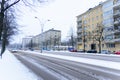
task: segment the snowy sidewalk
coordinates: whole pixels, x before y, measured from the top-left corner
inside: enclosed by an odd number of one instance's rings
[[[19,61],[12,55],[14,54],[12,54],[8,51],[7,51],[3,54],[3,58],[1,59],[0,60],[0,80],[38,80],[37,76],[31,72]]]

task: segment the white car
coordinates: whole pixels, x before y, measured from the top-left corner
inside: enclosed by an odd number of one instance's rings
[[[19,50],[14,49],[9,51],[13,52],[11,53],[15,53]]]
[[[112,54],[112,52],[108,50],[102,50],[101,53],[104,54]]]

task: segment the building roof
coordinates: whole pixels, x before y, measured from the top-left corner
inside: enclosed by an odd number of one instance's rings
[[[92,8],[89,8],[88,10],[81,14],[75,17],[78,17],[83,16],[83,15],[96,9],[97,8],[102,6],[103,2],[100,2],[99,5],[96,6]]]

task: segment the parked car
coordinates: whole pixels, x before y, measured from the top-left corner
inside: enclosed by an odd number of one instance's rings
[[[76,49],[72,49],[72,50],[69,51],[71,52],[77,52],[77,50]]]
[[[29,50],[34,51],[34,49],[33,48],[29,48]]]
[[[88,50],[87,53],[97,53],[97,51],[95,50]]]
[[[120,55],[120,51],[116,51],[116,52],[113,53],[119,55]]]
[[[15,53],[19,51],[15,49],[14,49],[13,50],[9,50],[13,53]]]
[[[77,52],[77,50],[73,48],[69,48],[67,49],[71,52]]]
[[[102,49],[101,54],[112,54],[112,52],[108,50],[103,50]]]
[[[85,50],[79,49],[81,50],[77,50],[77,52],[83,53],[84,51]],[[86,52],[87,51],[85,51],[85,52]]]

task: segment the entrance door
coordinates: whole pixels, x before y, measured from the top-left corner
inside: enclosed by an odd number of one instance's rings
[[[96,44],[91,44],[91,50],[95,50],[96,48]]]

